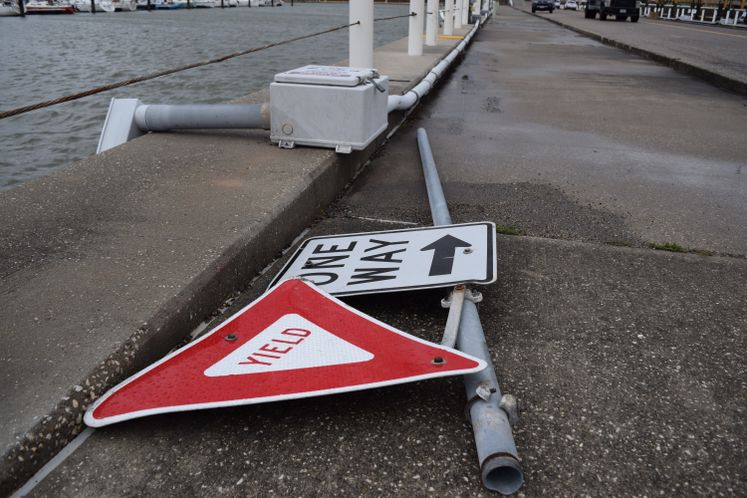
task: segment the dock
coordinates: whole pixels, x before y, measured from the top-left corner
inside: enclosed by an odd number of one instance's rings
[[[518,10],[503,5],[477,35],[463,58],[410,115],[390,115],[390,131],[364,150],[347,156],[315,148],[278,149],[263,131],[153,133],[0,194],[0,243],[2,247],[2,375],[5,425],[0,493],[10,494],[81,431],[84,407],[110,387],[260,296],[302,237],[431,225],[415,139],[416,128],[427,128],[454,222],[493,221],[498,227],[498,282],[484,287],[480,312],[501,386],[519,399],[523,416],[514,431],[527,482],[517,496],[736,495],[744,492],[745,422],[744,380],[747,321],[747,260],[744,96]],[[269,496],[489,496],[480,484],[470,426],[463,420],[465,397],[459,379],[439,380],[314,399],[145,418],[98,430],[34,489],[30,496],[214,495]],[[438,341],[445,321],[439,290],[349,298],[346,302],[380,320],[429,340]],[[392,95],[413,87],[460,39],[441,38],[421,56],[408,58],[406,38],[375,50],[375,66],[390,78]],[[258,92],[241,102],[267,102],[267,92]]]

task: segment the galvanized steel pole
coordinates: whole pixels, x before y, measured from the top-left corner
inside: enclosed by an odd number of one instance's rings
[[[467,297],[464,301],[457,337],[457,349],[486,361],[487,367],[479,373],[464,375],[465,387],[468,400],[467,413],[472,424],[481,472],[482,482],[486,488],[506,495],[515,493],[523,485],[523,473],[511,431],[509,413],[515,416],[510,407],[506,411],[504,403],[513,398],[502,397],[475,303]],[[451,219],[436,168],[426,131],[420,127],[417,131],[418,144],[434,225],[451,224]]]
[[[501,393],[475,303],[465,298],[457,341],[457,349],[486,361],[489,365],[480,372],[464,376],[465,388],[468,399],[467,415],[472,424],[481,472],[481,476],[484,486],[489,489],[507,495],[512,494],[519,490],[523,483],[523,473],[512,434],[509,415],[502,407],[505,401]]]
[[[349,23],[359,23],[349,27],[349,67],[374,68],[373,28],[374,18],[374,0],[356,0],[349,2]]]

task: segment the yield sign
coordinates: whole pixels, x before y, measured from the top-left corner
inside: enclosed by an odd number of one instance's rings
[[[476,372],[484,368],[485,362],[452,349],[433,344],[390,327],[346,305],[299,278],[283,282],[231,317],[207,335],[171,354],[112,389],[90,407],[84,418],[89,426],[98,427],[129,419],[162,413],[267,402],[353,391],[408,382],[423,379]]]

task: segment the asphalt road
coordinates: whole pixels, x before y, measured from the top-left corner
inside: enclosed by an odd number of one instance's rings
[[[745,99],[508,8],[483,29],[461,64],[308,234],[314,235],[429,225],[430,217],[414,137],[417,126],[428,129],[454,222],[491,221],[526,235],[498,237],[498,282],[484,288],[480,313],[502,388],[520,398],[524,414],[515,434],[527,481],[519,496],[731,496],[745,494],[745,338],[747,312],[744,156]],[[216,496],[488,496],[481,486],[470,428],[463,420],[464,394],[459,379],[438,380],[323,398],[147,418],[100,429],[35,489],[33,496]],[[408,332],[437,342],[446,319],[439,290],[346,299],[350,305]],[[255,282],[215,319],[216,323],[260,295],[284,259]],[[651,250],[651,242],[672,242],[701,251],[687,254]]]
[[[617,22],[612,18],[607,21],[585,19],[582,11],[556,10],[551,14],[544,12],[537,12],[541,16],[547,16],[558,21],[628,44],[690,62],[743,82],[747,82],[747,29],[650,19],[642,16],[637,24]],[[531,11],[531,1],[517,0],[516,6],[526,11]]]

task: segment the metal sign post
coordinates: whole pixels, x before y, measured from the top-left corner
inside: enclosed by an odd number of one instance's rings
[[[482,371],[464,376],[465,386],[468,402],[466,411],[473,428],[483,484],[489,489],[506,495],[515,493],[523,485],[523,473],[511,431],[511,423],[516,416],[515,402],[511,396],[502,396],[490,355],[475,303],[466,296],[458,301],[462,303],[456,344],[459,350],[481,359],[487,363],[488,367]],[[451,219],[438,175],[435,163],[425,130],[420,127],[417,131],[417,138],[434,225],[451,224]],[[456,312],[455,295],[452,292],[450,315],[452,311]],[[450,316],[446,323],[457,321]]]

